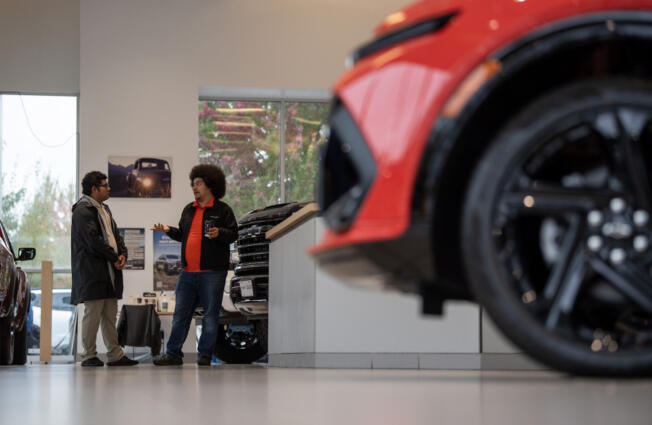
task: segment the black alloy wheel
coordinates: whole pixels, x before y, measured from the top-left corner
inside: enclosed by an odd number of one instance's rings
[[[652,83],[612,78],[575,83],[535,101],[510,121],[498,134],[476,168],[466,196],[462,224],[461,241],[467,274],[476,297],[503,332],[526,353],[546,365],[575,374],[603,376],[648,376],[652,374],[652,182]]]

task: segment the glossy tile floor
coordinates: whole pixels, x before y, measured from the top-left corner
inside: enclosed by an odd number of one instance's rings
[[[595,425],[652,424],[652,380],[607,380],[572,378],[551,372],[372,370],[326,370],[269,368],[262,366],[215,366],[199,369],[193,364],[169,368],[157,368],[149,363],[130,368],[111,368],[85,369],[72,365],[36,365],[0,368],[0,424],[144,424],[224,424],[231,425],[260,424],[374,424],[445,424],[458,425],[477,424],[524,425],[547,424],[588,424]]]

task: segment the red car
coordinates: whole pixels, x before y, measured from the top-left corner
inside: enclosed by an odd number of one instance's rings
[[[322,152],[318,198],[328,230],[322,240],[311,250],[323,269],[360,285],[386,287],[421,294],[424,313],[441,314],[444,299],[478,300],[506,335],[531,356],[552,367],[578,374],[629,376],[652,375],[652,183],[649,172],[652,159],[652,2],[648,0],[492,0],[435,0],[419,2],[387,17],[376,31],[376,38],[350,56],[350,68],[335,85],[329,139]]]
[[[31,260],[35,255],[35,248],[20,248],[18,257],[14,256],[14,251],[3,224],[0,221],[0,365],[8,365],[13,364],[22,365],[26,363],[27,357],[27,327],[26,323],[30,305],[30,289],[25,272],[16,265],[16,261]]]

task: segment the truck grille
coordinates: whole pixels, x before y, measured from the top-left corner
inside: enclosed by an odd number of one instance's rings
[[[244,300],[268,300],[269,270],[269,241],[265,236],[266,232],[304,206],[306,203],[287,203],[267,207],[249,212],[239,220],[237,247],[239,262],[234,269],[235,276],[231,281],[231,290],[230,294],[232,301],[236,305]],[[243,296],[240,284],[241,280],[251,280],[253,293]]]

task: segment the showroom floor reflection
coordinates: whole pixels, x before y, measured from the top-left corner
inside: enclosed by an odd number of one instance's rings
[[[606,380],[574,378],[551,372],[489,371],[339,370],[283,369],[260,366],[215,366],[199,369],[193,364],[170,368],[157,368],[148,363],[132,368],[111,368],[85,369],[72,365],[36,365],[0,368],[0,409],[4,424],[106,424],[125,423],[188,424],[200,421],[228,424],[493,424],[509,425],[563,423],[584,424],[648,424],[652,413],[652,380]]]

